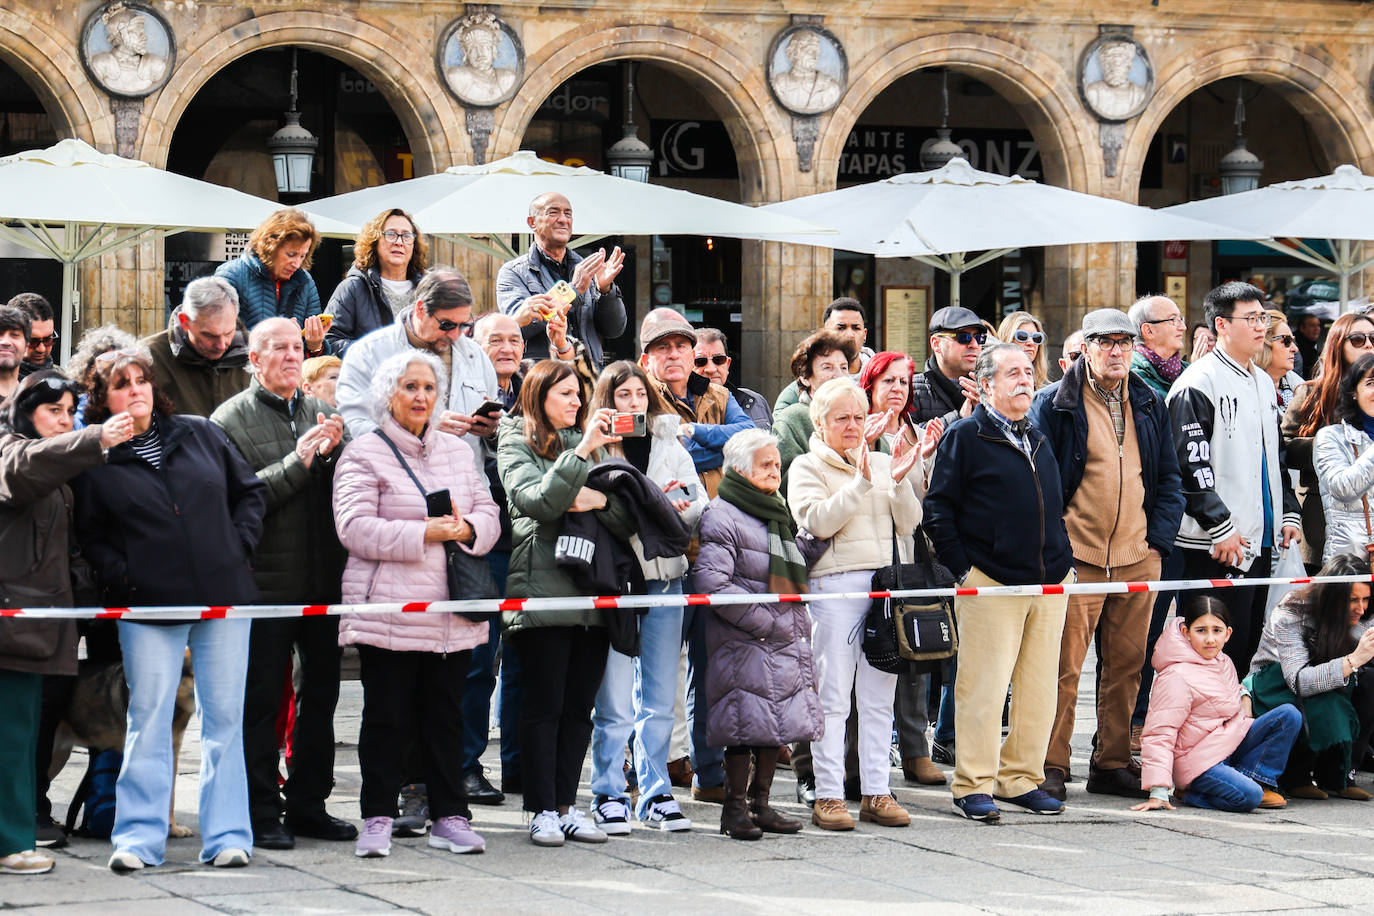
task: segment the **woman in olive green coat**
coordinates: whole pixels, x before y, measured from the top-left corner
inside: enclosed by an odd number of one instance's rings
[[[512,548],[507,584],[508,598],[572,597],[581,591],[555,561],[555,545],[567,512],[594,511],[613,534],[628,538],[632,530],[626,507],[585,486],[591,467],[604,456],[602,446],[620,439],[610,433],[611,409],[598,410],[584,421],[579,379],[569,364],[548,360],[536,364],[521,384],[520,415],[503,419],[499,432],[498,469],[507,498],[512,527]],[[566,838],[583,842],[605,842],[607,838],[576,805],[576,793],[593,726],[591,714],[606,662],[610,641],[601,609],[506,612],[504,618],[505,632],[520,659],[524,696],[519,727],[525,811],[531,812],[530,837],[537,846],[561,846]]]

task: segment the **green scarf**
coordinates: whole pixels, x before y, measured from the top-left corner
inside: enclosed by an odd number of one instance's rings
[[[797,528],[780,493],[765,493],[734,469],[727,469],[718,486],[717,495],[745,513],[766,523],[769,543],[769,591],[781,594],[801,594],[807,592],[807,570],[805,562],[795,542]]]
[[[1296,706],[1303,714],[1304,727],[1298,734],[1296,742],[1307,746],[1314,753],[1333,752],[1339,756],[1341,773],[1349,773],[1354,743],[1360,732],[1359,718],[1349,697],[1354,682],[1349,686],[1300,699],[1295,696],[1284,679],[1281,665],[1276,662],[1245,678],[1252,700],[1252,714],[1257,717],[1281,705],[1288,704]]]

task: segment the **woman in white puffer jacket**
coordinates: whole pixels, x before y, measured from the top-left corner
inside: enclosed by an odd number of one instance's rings
[[[635,769],[640,793],[636,814],[642,825],[674,831],[691,827],[673,797],[666,764],[674,717],[684,612],[683,607],[653,607],[639,619],[640,653],[635,659],[611,649],[593,714],[592,761],[593,816],[599,828],[611,835],[630,833],[630,809],[624,768],[624,748],[633,732]],[[665,403],[641,367],[627,361],[614,362],[602,372],[592,398],[591,409],[611,408],[622,414],[645,414],[646,436],[625,436],[606,451],[629,462],[665,491],[687,524],[695,529],[708,500],[688,452],[678,437],[681,420]],[[639,537],[631,538],[649,594],[681,594],[689,565],[686,555],[646,560]]]
[[[1313,465],[1317,475],[1326,521],[1326,538],[1323,555],[1324,563],[1341,552],[1366,556],[1366,545],[1374,542],[1374,517],[1370,514],[1369,501],[1374,499],[1374,354],[1367,353],[1353,363],[1342,379],[1334,412],[1337,421],[1317,431],[1313,444]]]

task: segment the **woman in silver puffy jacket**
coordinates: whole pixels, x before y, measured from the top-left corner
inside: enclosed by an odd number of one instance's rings
[[[1374,519],[1369,504],[1374,497],[1374,352],[1362,356],[1352,364],[1341,381],[1335,412],[1336,422],[1317,431],[1313,445],[1313,464],[1317,474],[1326,521],[1326,538],[1323,562],[1342,552],[1366,556],[1366,546],[1374,543]]]

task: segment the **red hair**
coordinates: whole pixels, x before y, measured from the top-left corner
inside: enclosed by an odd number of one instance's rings
[[[915,371],[915,363],[907,354],[893,351],[884,351],[874,355],[866,364],[860,376],[859,383],[869,400],[871,412],[878,410],[875,404],[873,389],[877,379],[885,373],[896,360],[905,360],[908,365],[908,398],[901,417],[914,421],[914,409],[911,394],[911,389]]]

